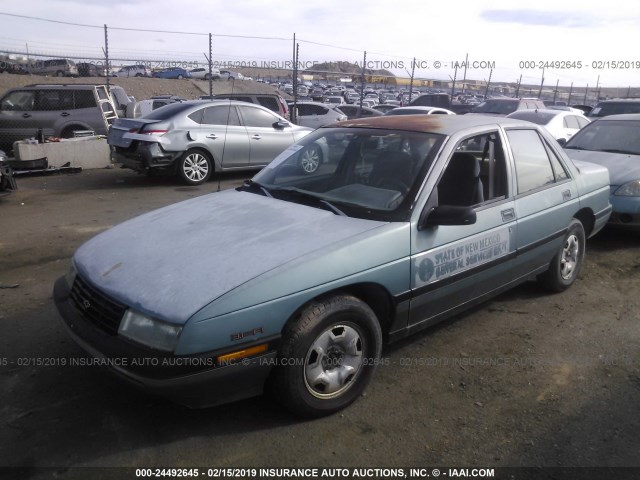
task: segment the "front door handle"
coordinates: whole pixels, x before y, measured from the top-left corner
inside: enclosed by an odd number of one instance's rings
[[[254,134],[252,137],[252,139],[256,140],[260,140],[261,138],[262,137],[258,134]]]
[[[25,113],[21,116],[24,118],[30,118],[31,116],[30,114],[26,113]]]
[[[212,139],[216,139],[219,137],[215,134],[210,134],[209,136],[208,134],[206,138]]]
[[[70,113],[66,112],[62,112],[60,115],[64,117],[70,116]]]
[[[509,208],[501,211],[502,218],[503,222],[505,222],[510,221],[515,219],[515,212],[513,208]]]

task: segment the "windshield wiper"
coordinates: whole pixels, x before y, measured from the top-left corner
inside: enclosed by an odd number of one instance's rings
[[[292,193],[305,198],[312,199],[318,203],[319,203],[337,215],[342,216],[347,216],[344,212],[328,201],[324,199],[310,193],[291,187],[285,187],[274,189],[274,191]]]
[[[273,196],[266,187],[259,183],[252,180],[245,180],[242,187],[240,188],[253,189],[258,188],[264,195],[270,198],[273,198]]]

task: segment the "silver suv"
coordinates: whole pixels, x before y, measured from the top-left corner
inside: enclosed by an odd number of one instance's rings
[[[124,66],[118,71],[112,74],[113,77],[151,77],[151,70],[141,63],[136,65],[128,65]]]
[[[9,151],[13,148],[13,142],[24,139],[38,136],[72,138],[75,130],[90,130],[99,135],[106,135],[110,125],[117,116],[115,107],[105,85],[88,85],[36,84],[9,90],[0,100],[0,148]]]

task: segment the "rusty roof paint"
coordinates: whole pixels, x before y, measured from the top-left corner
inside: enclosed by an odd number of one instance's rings
[[[436,115],[419,114],[415,115],[382,116],[364,119],[364,118],[349,120],[328,125],[323,128],[332,127],[368,128],[410,131],[450,135],[460,130],[481,126],[514,125],[525,125],[532,126],[529,123],[507,118],[479,115],[470,116],[462,115]]]

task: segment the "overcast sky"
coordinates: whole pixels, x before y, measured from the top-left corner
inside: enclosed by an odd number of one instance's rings
[[[580,0],[537,0],[528,4],[502,0],[460,0],[456,2],[327,0],[316,2],[286,0],[268,1],[246,0],[26,0],[0,3],[0,12],[40,17],[59,21],[109,27],[109,50],[112,58],[135,60],[204,62],[208,46],[208,32],[213,33],[213,59],[219,62],[270,64],[279,65],[292,59],[294,32],[300,46],[300,60],[305,65],[327,61],[362,61],[365,49],[369,67],[387,67],[395,73],[406,75],[413,57],[419,60],[416,77],[446,79],[454,75],[453,61],[463,62],[467,53],[471,64],[466,77],[486,81],[493,63],[492,81],[516,81],[522,73],[524,83],[540,83],[542,73],[537,62],[570,62],[567,69],[549,68],[545,70],[545,87],[560,84],[594,88],[599,77],[600,86],[625,88],[629,85],[640,86],[640,56],[636,42],[640,25],[640,7],[635,2]],[[75,26],[1,15],[0,49],[52,55],[101,57],[104,44],[104,29]],[[196,35],[120,30],[116,28],[190,32]]]

